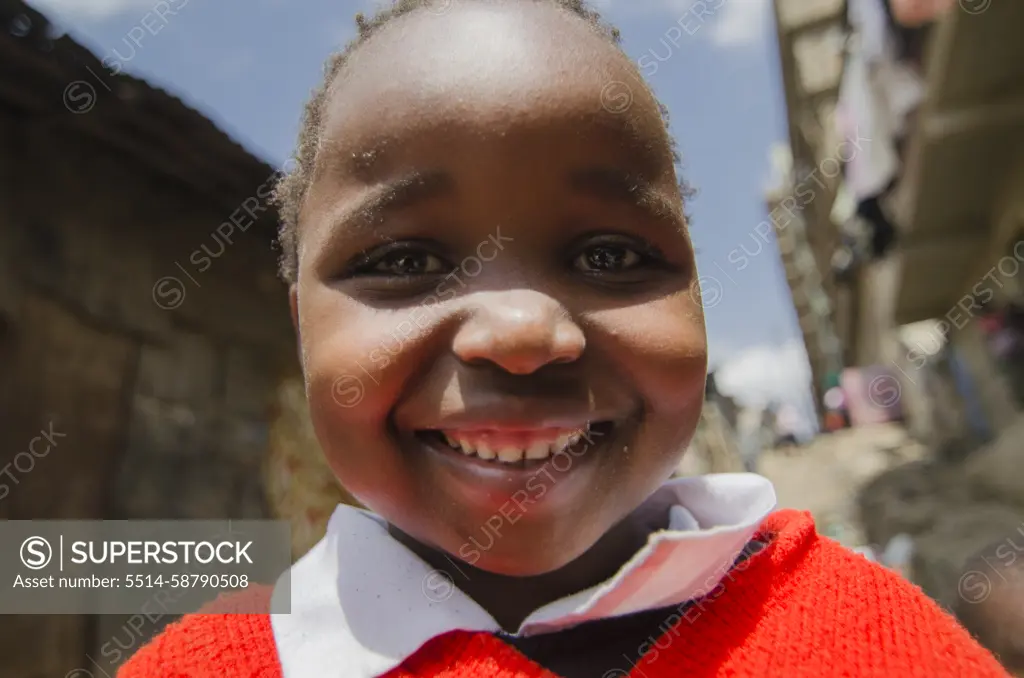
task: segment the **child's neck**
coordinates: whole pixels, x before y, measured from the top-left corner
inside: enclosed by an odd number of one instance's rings
[[[425,546],[392,527],[391,534],[433,567],[449,576],[458,587],[491,615],[506,632],[515,633],[530,614],[540,607],[598,584],[610,578],[645,545],[651,531],[650,522],[638,516],[631,516],[614,527],[584,554],[564,567],[543,575],[527,577],[515,577],[491,573],[460,562],[453,566],[451,556]]]

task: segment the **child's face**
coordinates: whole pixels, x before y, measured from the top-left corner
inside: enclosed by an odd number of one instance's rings
[[[443,15],[422,10],[396,20],[355,51],[331,89],[317,171],[300,219],[298,280],[293,293],[314,426],[333,471],[356,497],[407,535],[489,571],[513,575],[550,572],[578,557],[643,501],[674,469],[699,419],[706,369],[706,339],[694,268],[670,147],[656,103],[639,83],[631,63],[580,20],[540,3],[457,3]],[[582,441],[559,453],[569,432],[593,422],[592,446]],[[450,447],[441,432],[477,451],[467,455]],[[490,452],[507,458],[545,457],[513,463],[482,459]]]

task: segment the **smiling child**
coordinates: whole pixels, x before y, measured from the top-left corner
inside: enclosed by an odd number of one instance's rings
[[[474,676],[732,676],[1005,676],[999,665],[946,614],[900,578],[817,535],[809,515],[775,508],[775,494],[768,480],[749,473],[668,481],[693,434],[701,412],[707,365],[705,329],[677,161],[661,106],[618,45],[618,36],[579,0],[413,0],[359,23],[359,38],[328,64],[325,82],[307,106],[293,169],[279,185],[283,276],[289,284],[313,424],[331,469],[370,512],[342,506],[332,515],[325,539],[291,569],[290,614],[208,614],[187,616],[138,653],[120,672],[126,678],[165,676],[277,677]]]

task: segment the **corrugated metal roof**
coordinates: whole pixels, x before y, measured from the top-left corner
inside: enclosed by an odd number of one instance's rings
[[[19,0],[0,0],[0,106],[31,119],[67,128],[98,138],[151,169],[188,185],[193,190],[232,210],[272,175],[275,169],[238,144],[204,115],[167,92],[129,75],[111,73],[92,52],[67,35],[58,36],[46,17]],[[259,226],[276,229],[277,216],[269,211]]]

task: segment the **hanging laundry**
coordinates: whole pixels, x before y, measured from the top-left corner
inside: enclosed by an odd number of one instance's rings
[[[939,19],[953,8],[956,0],[888,0],[895,21],[902,26],[914,28],[923,26]]]
[[[912,64],[920,73],[922,66],[924,50],[931,27],[932,15],[939,16],[935,10],[936,0],[884,0],[883,4],[885,8],[889,27],[895,42],[895,54],[898,60]],[[950,5],[952,0],[941,0],[941,4]]]
[[[890,222],[881,205],[878,197],[873,196],[858,204],[857,213],[871,224],[872,228],[870,240],[870,251],[873,258],[883,257],[894,243],[897,233],[895,226]]]
[[[858,203],[868,198],[882,194],[896,177],[900,165],[896,147],[897,140],[905,134],[909,114],[917,107],[924,95],[924,83],[912,67],[896,59],[894,39],[890,31],[883,0],[848,0],[848,19],[853,35],[839,93],[836,117],[842,137],[857,146],[858,150],[850,160],[847,175],[850,189]]]
[[[906,133],[908,118],[923,98],[924,84],[913,67],[897,58],[897,49],[884,0],[848,0],[848,21],[853,34],[839,93],[836,118],[842,137],[858,149],[846,164],[846,181],[857,206],[857,214],[872,225],[871,250],[874,256],[883,256],[894,242],[896,230],[886,214],[881,199],[895,183],[901,166],[898,144]]]
[[[869,197],[879,195],[892,181],[897,173],[899,162],[892,140],[893,130],[886,103],[872,83],[869,65],[861,53],[854,51],[849,56],[842,78],[838,99],[836,117],[842,137],[857,149],[847,163],[846,180],[856,204]]]
[[[871,64],[893,53],[892,37],[889,29],[887,16],[884,0],[847,0],[847,17],[850,28],[858,38],[858,51],[863,58]]]

